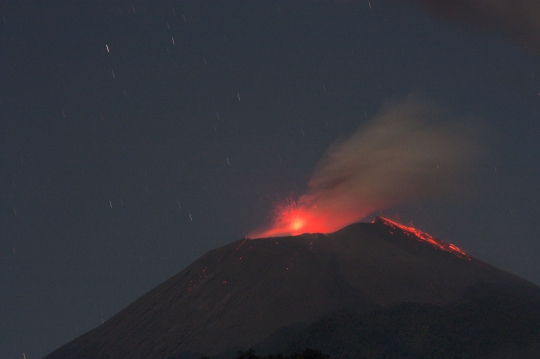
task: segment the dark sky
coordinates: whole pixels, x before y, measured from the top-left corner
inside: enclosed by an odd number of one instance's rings
[[[460,191],[447,198],[410,201],[383,213],[453,243],[480,259],[540,285],[540,172],[540,59],[511,37],[431,16],[412,6],[394,2],[360,1],[352,2],[305,1],[227,2],[196,1],[116,2],[16,2],[0,5],[0,358],[38,358],[96,326],[212,248],[237,240],[266,221],[275,201],[304,193],[316,162],[336,139],[343,139],[376,114],[386,101],[415,93],[427,97],[458,114],[486,122],[493,155],[479,163],[477,173],[464,179]]]

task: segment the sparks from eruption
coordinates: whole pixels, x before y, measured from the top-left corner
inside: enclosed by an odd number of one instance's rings
[[[299,235],[305,233],[329,233],[335,231],[348,224],[353,223],[358,216],[349,217],[345,215],[340,216],[339,220],[331,213],[327,211],[321,211],[310,195],[303,195],[296,200],[292,198],[287,199],[280,203],[275,204],[271,223],[270,227],[249,233],[247,238],[260,238]],[[366,217],[363,214],[360,218]]]
[[[329,231],[321,225],[322,222],[318,220],[306,196],[303,196],[297,201],[290,199],[285,200],[284,202],[276,205],[274,210],[272,224],[271,228],[265,231],[253,232],[248,235],[249,238],[276,237],[277,236],[298,235],[304,233],[315,233],[313,232],[326,233]]]
[[[280,236],[297,235],[305,233],[327,233],[330,231],[324,229],[313,215],[309,211],[309,206],[305,204],[298,204],[305,198],[301,198],[298,202],[288,199],[285,204],[279,205],[276,207],[274,222],[272,228],[262,233],[252,233],[247,237],[254,238],[273,237]],[[444,242],[430,235],[411,226],[407,226],[383,217],[378,216],[371,223],[381,223],[394,230],[400,231],[406,235],[419,241],[425,242],[440,250],[451,253],[461,258],[472,260],[469,255],[454,244]]]
[[[308,230],[308,217],[305,209],[294,201],[290,199],[285,201],[285,203],[277,205],[274,212],[273,228],[265,232],[255,236],[257,237],[278,236],[286,234],[296,235]]]

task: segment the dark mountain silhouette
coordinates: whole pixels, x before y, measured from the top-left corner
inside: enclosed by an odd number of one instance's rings
[[[378,217],[373,223],[357,223],[331,234],[306,234],[292,237],[243,239],[209,252],[182,271],[140,298],[103,324],[53,352],[45,359],[96,358],[167,358],[234,357],[237,351],[254,347],[258,353],[288,353],[309,348],[319,349],[335,358],[357,358],[408,357],[412,358],[497,357],[540,357],[540,287],[466,255],[457,248],[425,234]]]

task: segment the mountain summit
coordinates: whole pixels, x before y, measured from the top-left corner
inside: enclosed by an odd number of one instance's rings
[[[301,350],[307,346],[325,351],[335,358],[401,357],[482,357],[491,353],[502,353],[503,357],[537,355],[540,351],[540,288],[526,281],[474,258],[456,247],[415,229],[378,217],[371,223],[356,223],[330,234],[304,234],[298,236],[240,240],[208,252],[178,274],[158,286],[101,325],[49,354],[45,359],[96,358],[168,358],[233,357],[237,351],[253,347],[265,354]]]

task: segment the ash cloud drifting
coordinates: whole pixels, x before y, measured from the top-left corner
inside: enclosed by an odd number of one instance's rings
[[[380,114],[362,126],[348,139],[336,143],[329,148],[318,163],[309,182],[309,191],[293,204],[279,209],[272,228],[252,233],[252,238],[315,232],[328,233],[360,220],[376,211],[391,207],[407,200],[443,196],[459,188],[457,184],[464,174],[472,172],[473,166],[487,154],[486,147],[481,144],[482,131],[478,123],[470,120],[453,118],[433,104],[420,100],[409,100],[384,106]]]
[[[409,2],[417,5],[433,15],[448,19],[475,28],[491,30],[495,30],[508,35],[533,54],[540,56],[540,1],[536,0],[405,0]]]

